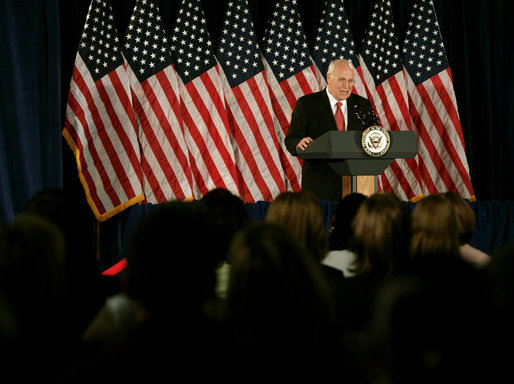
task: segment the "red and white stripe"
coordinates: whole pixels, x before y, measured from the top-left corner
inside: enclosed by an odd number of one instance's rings
[[[245,202],[271,201],[282,192],[286,190],[285,177],[279,155],[281,148],[275,132],[273,117],[273,110],[264,71],[247,80],[234,88],[231,88],[222,70],[221,76],[233,142],[233,146],[238,173],[241,196]]]
[[[404,71],[401,70],[380,84],[376,85],[361,55],[359,55],[359,71],[362,75],[366,95],[370,99],[383,127],[392,131],[404,131],[411,130],[411,122],[409,113],[407,92]],[[422,197],[422,192],[419,168],[416,159],[397,159],[387,168],[383,174],[378,177],[379,186],[379,190],[393,193],[403,200],[416,200]]]
[[[172,65],[167,67],[140,83],[128,64],[127,69],[133,94],[134,109],[138,118],[139,131],[138,135],[141,148],[141,164],[144,177],[144,188],[147,201],[154,204],[171,200],[182,200],[192,197],[192,174],[189,162],[189,153],[184,136],[179,102],[177,76]]]
[[[70,88],[63,135],[75,154],[80,179],[85,190],[88,202],[98,220],[103,221],[131,205],[144,200],[139,148],[137,137],[136,124],[125,67],[121,65],[95,83],[80,55],[77,52]]]
[[[240,194],[237,183],[237,172],[235,164],[235,158],[230,137],[230,131],[227,114],[225,107],[220,76],[217,64],[185,85],[178,76],[181,109],[185,137],[190,155],[190,163],[193,175],[193,194],[195,198],[199,199],[210,190],[216,188],[224,188],[235,194]]]
[[[291,120],[292,113],[297,101],[300,97],[320,90],[319,82],[314,64],[279,83],[271,68],[267,62],[264,56],[262,56],[263,61],[267,75],[273,109],[275,116],[275,129],[277,137],[281,147],[280,152],[280,156],[283,168],[286,173],[287,189],[288,190],[297,192],[301,190],[301,177],[302,163],[299,158],[291,155],[285,146],[284,140]]]
[[[408,88],[410,111],[413,123],[419,135],[419,147],[420,167],[425,193],[429,194],[450,191],[454,192],[468,199],[474,197],[465,150],[464,139],[458,113],[457,106],[450,69],[446,69],[416,87],[409,74],[406,75]]]

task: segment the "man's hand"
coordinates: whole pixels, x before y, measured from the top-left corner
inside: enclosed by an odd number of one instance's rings
[[[314,140],[309,137],[305,137],[298,143],[297,148],[298,149],[305,150],[307,148],[308,144],[312,142]]]

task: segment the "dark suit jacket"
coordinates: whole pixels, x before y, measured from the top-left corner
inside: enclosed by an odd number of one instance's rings
[[[292,117],[285,140],[286,147],[291,154],[297,156],[296,147],[303,137],[310,137],[314,140],[330,130],[337,130],[336,124],[327,93],[325,89],[321,91],[306,95],[298,99]],[[331,201],[337,201],[341,198],[342,188],[342,180],[325,161],[313,160],[304,160],[302,172],[302,189],[312,191],[320,200]],[[348,116],[347,130],[365,130],[369,126],[361,121],[356,111],[363,117],[372,112],[372,106],[369,100],[353,93],[347,100]]]

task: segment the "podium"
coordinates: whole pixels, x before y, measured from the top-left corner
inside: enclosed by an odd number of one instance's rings
[[[374,157],[366,153],[362,147],[361,141],[363,136],[361,131],[329,131],[316,139],[304,150],[299,150],[297,153],[300,158],[306,160],[325,160],[330,166],[336,174],[343,176],[351,176],[351,192],[360,192],[368,195],[377,191],[377,187],[376,176],[382,174],[386,169],[395,159],[408,158],[414,158],[418,152],[417,145],[417,139],[415,131],[388,131],[390,138],[390,145],[388,151],[383,155],[379,157]],[[366,176],[364,175],[373,176],[374,183],[374,192],[370,191],[359,191],[357,187],[357,176]]]

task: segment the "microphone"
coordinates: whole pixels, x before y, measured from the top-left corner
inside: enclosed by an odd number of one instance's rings
[[[360,111],[357,105],[354,105],[354,110],[360,122],[366,127],[368,127],[376,125],[381,126],[380,121],[378,117],[374,112],[372,109],[364,113]]]

